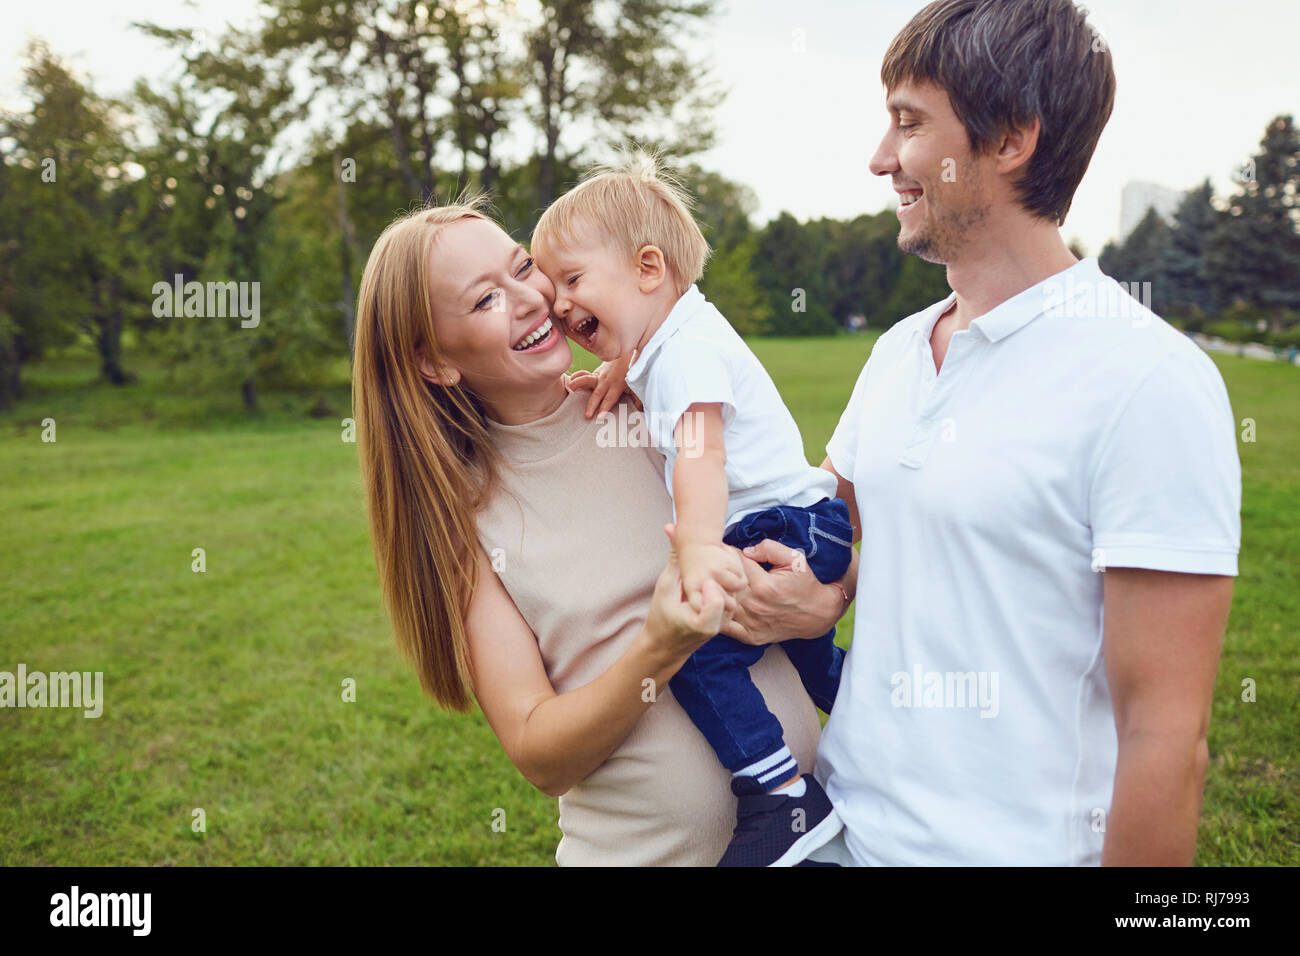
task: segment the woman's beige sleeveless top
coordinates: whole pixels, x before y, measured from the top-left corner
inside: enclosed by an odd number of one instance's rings
[[[627,649],[647,617],[654,586],[668,556],[668,542],[662,527],[673,519],[663,475],[663,457],[655,450],[618,441],[618,420],[631,410],[614,409],[609,426],[583,416],[588,393],[576,392],[548,417],[522,426],[491,426],[495,441],[506,463],[499,490],[478,517],[479,539],[519,611],[534,632],[549,679],[559,695],[596,679]],[[559,798],[559,826],[563,835],[555,856],[559,865],[714,865],[724,852],[735,823],[736,800],[729,788],[730,775],[664,685],[619,748],[593,773]],[[819,733],[816,711],[782,649],[771,646],[750,673],[785,731],[786,741],[804,773],[812,770]]]

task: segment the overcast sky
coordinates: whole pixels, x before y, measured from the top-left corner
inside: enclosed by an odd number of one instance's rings
[[[719,145],[701,158],[701,164],[752,187],[759,198],[758,224],[786,209],[801,219],[819,216],[843,218],[892,207],[895,198],[886,178],[873,177],[866,167],[887,121],[879,79],[879,65],[889,41],[924,3],[918,0],[731,0],[703,40],[729,93],[718,109]],[[1234,169],[1255,150],[1267,120],[1284,111],[1300,117],[1300,70],[1296,50],[1300,13],[1296,0],[1240,0],[1231,4],[1199,0],[1097,0],[1086,4],[1113,54],[1118,82],[1116,106],[1063,230],[1093,253],[1118,230],[1120,191],[1129,180],[1152,181],[1181,191],[1209,176],[1220,194],[1229,190]],[[157,77],[174,59],[128,26],[133,19],[200,27],[217,34],[227,18],[246,21],[256,14],[256,0],[177,4],[176,0],[41,0],[8,6],[0,54],[0,104],[11,109],[18,101],[19,54],[28,36],[40,36],[103,94],[124,94],[137,76]],[[795,52],[796,30],[804,52]]]

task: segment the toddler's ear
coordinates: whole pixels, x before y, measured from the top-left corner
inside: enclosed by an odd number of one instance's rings
[[[667,276],[667,268],[663,253],[659,247],[652,245],[645,245],[638,252],[638,262],[639,284],[640,290],[644,293],[654,292]]]

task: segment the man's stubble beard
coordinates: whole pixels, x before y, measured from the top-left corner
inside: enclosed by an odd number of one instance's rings
[[[989,218],[991,203],[982,198],[973,205],[962,210],[941,215],[928,230],[920,229],[912,236],[905,239],[900,229],[898,247],[902,252],[917,256],[931,263],[946,264],[969,240],[969,233],[984,224]]]

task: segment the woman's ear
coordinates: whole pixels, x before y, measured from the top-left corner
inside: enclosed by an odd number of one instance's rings
[[[644,245],[638,252],[638,269],[639,287],[642,292],[647,293],[655,291],[667,276],[667,269],[662,250],[658,247],[653,245]]]
[[[460,375],[459,371],[448,366],[440,368],[435,368],[424,351],[419,351],[418,356],[418,368],[421,376],[431,383],[446,387],[453,387],[459,383]]]

